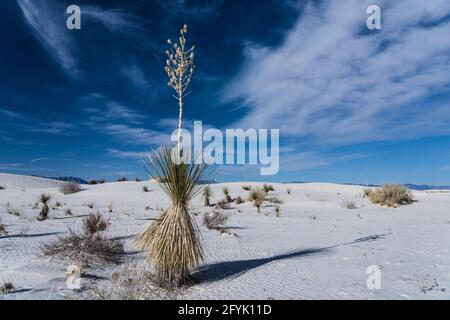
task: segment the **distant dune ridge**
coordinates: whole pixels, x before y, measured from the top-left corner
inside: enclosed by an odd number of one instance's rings
[[[58,187],[65,182],[56,180],[38,177],[21,175],[12,174],[0,173],[0,185],[4,187],[4,188],[8,190],[25,189],[30,189],[51,188]]]

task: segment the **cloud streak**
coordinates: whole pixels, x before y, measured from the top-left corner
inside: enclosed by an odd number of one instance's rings
[[[450,90],[450,43],[447,38],[450,33],[450,2],[443,0],[432,0],[424,2],[419,0],[379,1],[383,16],[382,30],[371,32],[365,28],[367,7],[372,2],[356,0],[309,2],[302,11],[295,26],[290,30],[281,46],[274,48],[261,47],[254,44],[246,46],[246,63],[242,71],[224,91],[225,101],[239,101],[247,110],[247,115],[234,125],[246,127],[280,128],[283,135],[308,139],[317,144],[339,145],[384,140],[413,138],[450,133]],[[435,95],[442,95],[439,103],[432,102]]]

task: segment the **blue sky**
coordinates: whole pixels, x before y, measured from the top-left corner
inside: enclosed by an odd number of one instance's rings
[[[400,0],[396,1],[328,0],[318,1],[270,0],[260,1],[192,0],[104,1],[10,0],[1,2],[0,99],[0,171],[47,176],[78,176],[86,179],[97,178],[115,179],[124,175],[130,178],[147,176],[136,157],[169,141],[168,136],[176,126],[177,107],[166,84],[167,79],[164,71],[166,40],[176,38],[180,27],[189,24],[188,42],[196,45],[196,65],[191,94],[187,100],[184,112],[186,123],[201,119],[208,126],[219,128],[279,128],[281,138],[280,173],[273,177],[261,177],[253,167],[226,167],[217,179],[223,181],[244,180],[294,181],[298,180],[365,183],[399,182],[450,184],[450,2],[446,0]],[[377,3],[382,9],[382,30],[369,31],[366,27],[366,6]],[[82,11],[82,30],[70,31],[66,28],[66,8],[71,4],[78,4]]]

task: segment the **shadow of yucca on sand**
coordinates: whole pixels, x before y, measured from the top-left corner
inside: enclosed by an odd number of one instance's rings
[[[255,269],[269,263],[288,259],[299,258],[316,255],[324,255],[332,252],[332,249],[342,246],[350,245],[363,242],[375,241],[383,238],[389,234],[381,234],[379,235],[372,235],[365,237],[356,239],[350,242],[326,247],[299,249],[276,255],[271,257],[246,260],[240,260],[221,262],[211,264],[202,266],[191,276],[199,283],[208,283],[232,278],[236,278],[251,270]]]

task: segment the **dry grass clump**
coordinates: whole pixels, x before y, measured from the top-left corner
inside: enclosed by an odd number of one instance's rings
[[[54,241],[42,247],[43,255],[56,259],[64,259],[84,265],[109,263],[116,264],[120,262],[120,258],[124,251],[124,245],[122,241],[117,239],[111,238],[105,233],[109,226],[109,220],[102,217],[101,214],[97,213],[83,219],[83,225],[82,230],[77,232],[69,229],[69,234],[64,236],[60,236]]]
[[[291,190],[290,188],[287,188],[286,191],[288,195],[290,195],[292,191]]]
[[[237,205],[239,205],[246,202],[245,201],[244,199],[243,199],[239,196],[235,199]]]
[[[250,191],[249,197],[248,199],[257,209],[258,213],[262,212],[261,211],[261,207],[263,203],[263,202],[266,198],[266,193],[263,189],[257,188],[255,189]]]
[[[409,189],[401,185],[390,184],[386,184],[381,187],[374,190],[366,190],[365,192],[372,203],[394,208],[400,205],[404,205],[409,204],[413,202],[413,195]]]
[[[205,213],[204,217],[203,218],[203,224],[206,228],[211,229],[222,229],[228,220],[229,219],[229,215],[223,213],[217,210],[213,210],[212,213]]]
[[[7,233],[5,225],[0,223],[0,236],[6,235],[9,233]]]
[[[49,208],[48,204],[52,197],[51,195],[43,194],[41,194],[39,198],[39,202],[41,206],[41,210],[39,215],[37,219],[38,221],[42,221],[46,220],[50,209]]]
[[[12,293],[15,289],[15,288],[11,282],[5,282],[4,284],[0,286],[0,294],[5,294]]]
[[[281,210],[280,206],[276,206],[274,210],[275,212],[276,217],[281,217]]]
[[[227,210],[231,209],[230,203],[228,201],[224,200],[221,200],[217,203],[216,208],[219,208],[223,210]]]
[[[118,272],[113,272],[111,275],[111,287],[106,290],[95,287],[91,290],[94,294],[93,298],[103,300],[177,300],[182,293],[182,290],[177,288],[164,288],[158,281],[157,277],[146,269],[133,265],[128,265]]]
[[[263,187],[264,192],[267,194],[272,191],[276,191],[275,190],[273,186],[268,184],[264,184]]]
[[[270,197],[266,197],[265,200],[271,203],[276,204],[283,204],[283,201],[280,199],[274,196]]]
[[[207,186],[203,189],[202,196],[204,200],[204,205],[205,207],[209,207],[211,205],[210,202],[210,198],[213,194],[212,189],[210,186]]]
[[[342,207],[349,209],[357,209],[357,206],[355,202],[351,201],[342,201],[342,204],[341,202]]]
[[[143,186],[142,188],[143,192],[147,193],[148,192],[150,191],[148,187],[149,186]]]
[[[83,190],[79,184],[72,182],[67,182],[63,184],[62,184],[59,189],[60,192],[65,195],[72,194],[79,192]]]
[[[242,189],[246,191],[249,191],[253,188],[251,186],[247,185],[243,186],[242,185]]]

